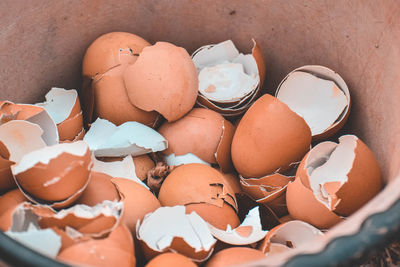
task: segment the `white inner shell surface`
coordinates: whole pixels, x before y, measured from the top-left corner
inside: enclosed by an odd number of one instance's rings
[[[312,74],[301,71],[295,71],[282,83],[277,94],[277,98],[289,106],[291,110],[292,110],[304,119],[310,128],[313,136],[323,133],[326,130],[338,119],[348,104],[348,99],[342,90],[332,81],[319,78]]]
[[[306,163],[310,186],[317,200],[324,204],[328,209],[333,210],[340,203],[339,199],[336,204],[332,203],[332,198],[324,188],[325,183],[334,182],[339,182],[341,186],[348,181],[348,174],[352,168],[355,157],[355,150],[357,143],[357,137],[353,135],[346,135],[339,138],[339,144],[331,142],[324,142],[319,144],[311,150]]]
[[[154,213],[147,214],[143,220],[142,224],[138,223],[137,230],[138,238],[142,240],[151,248],[156,251],[162,251],[170,246],[175,237],[182,237],[186,243],[195,249],[196,252],[201,251],[209,251],[215,243],[216,241],[211,234],[206,222],[196,213],[185,214],[185,206],[175,206],[173,207],[162,207],[153,212]]]
[[[210,100],[221,102],[231,102],[240,99],[254,91],[257,87],[260,81],[257,64],[252,54],[248,54],[244,55],[239,52],[231,40],[228,40],[213,46],[208,46],[201,49],[193,56],[193,61],[199,73],[199,92]]]
[[[191,153],[188,153],[184,155],[180,155],[176,156],[175,153],[171,153],[170,155],[164,156],[165,162],[166,160],[167,165],[172,166],[178,166],[184,164],[197,163],[204,164],[210,166],[212,165],[204,161],[195,155]]]

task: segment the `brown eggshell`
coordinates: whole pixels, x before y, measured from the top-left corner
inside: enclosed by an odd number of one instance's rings
[[[311,190],[307,188],[302,184],[300,179],[296,178],[294,182],[290,183],[287,188],[286,197],[286,201],[288,210],[291,217],[297,220],[301,220],[305,222],[309,223],[318,228],[323,229],[327,229],[340,222],[342,219],[317,200]]]
[[[125,226],[121,225],[114,230],[109,236],[108,238],[95,240],[95,239],[84,242],[80,242],[65,249],[57,256],[58,260],[74,264],[93,266],[102,266],[106,267],[111,266],[120,266],[133,267],[137,263],[133,252],[134,248],[133,241],[128,229]],[[117,233],[121,231],[124,233]]]
[[[115,186],[111,181],[112,177],[106,174],[92,171],[91,174],[91,178],[89,183],[85,190],[76,202],[76,204],[84,204],[89,206],[93,206],[102,202],[106,200],[112,201],[121,199]]]
[[[80,132],[78,134],[72,141],[73,142],[81,140],[83,140],[85,134],[85,130],[83,127]]]
[[[19,189],[15,189],[6,193],[0,197],[0,230],[5,231],[9,230],[12,224],[12,215],[16,207],[27,200],[23,194],[21,193]]]
[[[186,50],[169,43],[163,42],[159,42],[154,45],[144,48],[136,62],[128,67],[124,74],[124,80],[130,102],[137,107],[146,111],[157,111],[169,121],[174,121],[182,117],[193,108],[197,97],[198,83],[197,71],[194,64]]]
[[[137,56],[133,55],[141,52],[143,48],[150,45],[146,40],[136,35],[125,32],[110,32],[99,37],[87,48],[82,65],[82,75],[91,78],[98,74],[102,74],[114,67],[121,64],[130,64],[135,63]]]
[[[114,178],[110,180],[116,187],[121,196],[121,198],[124,203],[124,211],[121,220],[121,222],[125,224],[133,234],[133,236],[136,231],[136,224],[138,220],[142,220],[146,214],[154,211],[161,206],[159,200],[147,189],[141,185],[131,180],[123,178]]]
[[[13,163],[14,162],[9,160],[10,154],[6,146],[0,140],[0,192],[3,192],[16,187],[16,186],[10,167]]]
[[[309,150],[311,141],[311,131],[303,119],[293,112],[284,104],[272,96],[266,94],[257,100],[244,115],[237,128],[232,143],[232,161],[237,171],[244,177],[261,177],[274,172],[279,169],[284,169],[294,162],[300,161],[304,155]]]
[[[136,121],[151,127],[153,128],[159,114],[156,112],[148,112],[140,109],[130,103],[126,91],[125,85],[123,79],[123,74],[128,66],[129,65],[121,65],[111,69],[99,77],[97,81],[92,84],[94,92],[95,109],[94,111],[97,117],[108,120],[118,126],[128,121]]]
[[[69,118],[58,124],[57,127],[59,133],[59,137],[60,141],[64,141],[68,140],[72,141],[73,140],[82,132],[83,124],[83,117],[82,112],[80,112],[71,118]]]
[[[146,154],[143,155],[134,157],[133,156],[134,165],[135,163],[135,168],[136,176],[142,181],[146,179],[147,178],[147,174],[151,169],[155,167],[155,165],[152,159]]]
[[[219,207],[211,204],[205,203],[194,203],[185,205],[186,209],[186,213],[188,214],[194,211],[207,222],[217,228],[222,230],[226,230],[228,223],[233,228],[237,227],[240,223],[240,222],[235,210],[228,204],[224,203],[222,207]]]
[[[235,131],[235,127],[229,121],[225,120],[224,121],[223,126],[223,130],[221,138],[215,155],[216,159],[217,162],[223,172],[228,173],[234,171],[231,155],[231,147],[232,141]]]
[[[195,203],[207,203],[222,207],[225,201],[235,209],[237,209],[235,194],[229,185],[224,183],[225,181],[221,173],[209,166],[202,164],[194,163],[179,166],[170,173],[164,181],[161,187],[158,198],[163,206],[185,205]]]
[[[243,264],[265,258],[265,255],[260,251],[255,249],[244,247],[231,247],[233,248],[224,249],[212,256],[205,266],[206,267],[221,267],[237,265]]]
[[[145,267],[162,267],[171,266],[190,267],[194,267],[198,266],[194,263],[188,258],[178,253],[167,252],[159,255],[151,260]]]
[[[239,178],[237,174],[233,172],[231,173],[222,173],[223,177],[225,181],[232,189],[235,194],[241,194],[242,192],[242,191]]]
[[[158,131],[162,136],[168,140],[168,148],[162,152],[166,155],[169,155],[173,153],[177,156],[184,155],[188,153],[192,153],[204,161],[211,163],[217,163],[215,155],[223,133],[223,127],[225,119],[221,115],[214,111],[207,109],[199,108],[195,108],[182,118],[177,121],[171,123],[167,122],[160,127]],[[224,153],[227,158],[226,154],[231,155],[228,153]]]
[[[31,167],[22,167],[22,171],[18,167],[22,165],[29,166],[28,160],[22,164],[24,157],[17,167],[13,166],[13,172],[16,178],[16,181],[21,188],[30,195],[36,198],[46,201],[62,201],[72,196],[87,185],[91,166],[91,157],[89,147],[81,141],[82,143],[59,144],[55,154],[51,154],[50,150],[56,146],[50,147],[46,147],[32,152],[28,154],[34,155],[42,153],[48,153],[49,160],[48,164],[38,161]],[[81,156],[63,151],[68,146],[72,145],[78,148],[78,144],[83,147],[78,149],[85,149],[85,153]],[[52,151],[56,151],[54,148]]]

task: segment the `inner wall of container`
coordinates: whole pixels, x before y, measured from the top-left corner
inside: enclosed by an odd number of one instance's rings
[[[266,92],[273,93],[282,78],[294,68],[309,64],[325,65],[340,73],[348,85],[352,96],[352,109],[347,131],[356,134],[370,146],[378,158],[386,181],[393,179],[399,170],[400,157],[394,153],[400,150],[400,114],[398,104],[400,97],[400,51],[398,47],[400,36],[400,5],[394,0],[385,1],[377,5],[375,1],[307,1],[295,0],[291,1],[255,0],[245,2],[238,0],[216,1],[212,0],[194,1],[127,0],[111,1],[62,1],[39,0],[26,3],[19,1],[0,1],[0,49],[1,53],[0,68],[1,85],[0,98],[20,102],[31,102],[42,101],[45,93],[53,86],[68,88],[79,88],[81,83],[80,77],[81,63],[85,50],[92,41],[101,34],[112,31],[125,31],[137,34],[153,43],[159,40],[168,41],[186,48],[191,53],[200,46],[230,39],[243,51],[251,47],[251,38],[255,38],[264,52],[267,66],[266,82],[264,88]]]

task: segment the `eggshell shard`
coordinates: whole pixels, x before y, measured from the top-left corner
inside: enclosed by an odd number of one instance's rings
[[[113,178],[111,181],[116,187],[121,197],[121,199],[124,204],[124,211],[121,220],[121,222],[127,226],[134,236],[136,232],[136,225],[138,220],[142,220],[146,214],[154,211],[161,206],[157,198],[147,189],[138,183],[128,179],[122,178]]]
[[[264,259],[265,255],[260,251],[255,249],[244,247],[233,247],[226,249],[222,250],[212,256],[205,266],[206,267],[222,267],[233,266],[237,265],[244,264],[258,260]]]
[[[149,262],[147,263],[145,267],[157,267],[172,266],[193,267],[198,266],[194,263],[188,258],[187,257],[180,254],[178,253],[168,252],[159,255],[154,258]]]
[[[18,163],[12,166],[12,171],[18,185],[26,193],[36,199],[52,202],[56,202],[63,201],[72,197],[83,190],[87,185],[89,180],[89,175],[91,167],[91,159],[88,145],[82,141],[78,141],[73,143],[67,143],[50,146],[35,150],[24,155]]]
[[[126,226],[122,225],[113,230],[107,238],[101,239],[95,239],[75,244],[65,249],[58,255],[57,259],[72,264],[76,265],[76,264],[88,266],[102,266],[106,267],[111,266],[122,266],[131,267],[136,265],[136,260],[133,252],[134,250],[134,244],[131,236]]]
[[[339,144],[331,142],[324,142],[319,144],[310,151],[303,160],[304,163],[298,171],[298,175],[307,187],[311,189],[316,199],[330,210],[342,216],[349,216],[377,194],[380,190],[382,186],[382,180],[379,165],[373,154],[365,144],[360,139],[353,135],[344,135],[339,138]]]
[[[117,126],[106,120],[98,118],[91,126],[89,130],[85,135],[84,140],[89,146],[94,155],[100,157],[117,157],[130,155],[134,156],[141,155],[151,152],[161,151],[167,148],[167,141],[161,135],[151,128],[137,122],[127,122],[119,126]]]
[[[202,107],[209,108],[216,111],[225,117],[234,118],[244,113],[259,95],[265,76],[265,62],[261,50],[253,38],[253,43],[252,54],[243,54],[238,51],[232,41],[228,40],[215,45],[207,45],[200,48],[192,54],[192,58],[199,73],[199,95],[197,99],[197,104]]]
[[[106,174],[112,177],[117,178],[124,178],[129,179],[138,183],[143,186],[147,189],[149,189],[146,184],[145,184],[137,177],[136,172],[136,168],[132,156],[128,155],[120,161],[116,160],[117,161],[106,162],[98,160],[94,157],[92,157],[93,165],[92,171]]]
[[[141,52],[143,48],[150,45],[146,40],[136,35],[125,32],[110,32],[99,37],[90,45],[85,54],[82,65],[82,75],[91,78],[98,74],[102,74],[114,67],[121,64],[131,64],[135,62],[137,58],[137,54]]]
[[[295,112],[305,119],[311,130],[314,141],[328,138],[338,131],[344,124],[348,117],[350,110],[350,92],[345,82],[340,75],[327,67],[316,65],[310,65],[298,68],[294,70],[285,77],[279,85],[275,95],[278,99],[285,103]]]
[[[295,220],[277,226],[268,232],[265,238],[258,248],[260,250],[264,253],[270,253],[271,247],[275,243],[287,246],[289,248],[296,248],[302,245],[310,242],[314,239],[323,236],[323,234],[321,231],[309,224],[301,221]],[[277,253],[278,247],[275,247],[273,253]],[[282,253],[287,250],[282,249]]]
[[[233,137],[234,127],[230,122],[224,119],[221,115],[214,111],[207,109],[199,108],[195,108],[182,118],[172,123],[166,122],[159,128],[158,132],[168,140],[168,148],[163,152],[166,156],[169,162],[178,163],[177,166],[184,162],[199,163],[206,162],[209,164],[219,164],[222,170],[227,172],[233,170],[230,152],[230,145]],[[192,158],[192,162],[189,159],[190,155]],[[186,156],[182,159],[185,154]]]
[[[166,42],[157,42],[155,45],[144,48],[136,62],[128,67],[124,74],[124,81],[130,102],[135,106],[146,111],[156,111],[169,121],[175,121],[183,116],[192,109],[196,101],[198,86],[198,80],[196,68],[188,53],[182,48]]]
[[[311,141],[311,131],[303,119],[288,108],[288,106],[272,96],[266,94],[257,100],[244,115],[239,124],[234,135],[231,148],[232,159],[235,169],[244,177],[261,177],[286,168],[294,162],[301,160],[304,155],[309,150]]]
[[[15,209],[22,203],[28,200],[27,199],[24,195],[23,195],[19,189],[15,189],[6,193],[0,197],[0,230],[4,231],[8,231],[11,228],[12,224],[12,217]]]
[[[216,241],[212,236],[205,221],[198,215],[194,212],[186,215],[184,206],[176,206],[172,207],[162,207],[151,213],[145,216],[142,222],[137,223],[137,238],[141,241],[147,258],[151,258],[162,252],[171,251],[175,251],[184,255],[197,262],[205,261],[211,254]],[[161,220],[163,223],[159,224]]]
[[[11,166],[14,162],[9,160],[10,154],[8,151],[7,147],[0,141],[0,193],[3,192],[7,191],[15,187],[16,187],[16,185],[10,168]]]
[[[211,166],[211,164],[207,162],[204,161],[195,155],[191,153],[188,153],[184,155],[181,155],[177,156],[173,153],[171,153],[171,154],[164,157],[166,163],[170,166],[179,166],[185,164],[197,163],[202,164],[209,166]]]
[[[251,244],[257,242],[262,239],[267,235],[268,231],[263,231],[262,228],[259,209],[260,208],[256,207],[250,210],[243,222],[238,227],[234,228],[230,225],[225,230],[221,230],[217,228],[210,224],[209,225],[210,230],[213,236],[217,239],[225,243],[233,245],[246,245]]]
[[[136,176],[142,181],[146,179],[147,177],[147,173],[156,166],[155,165],[155,164],[151,158],[147,155],[142,155],[134,157],[133,156],[133,161],[134,163]]]

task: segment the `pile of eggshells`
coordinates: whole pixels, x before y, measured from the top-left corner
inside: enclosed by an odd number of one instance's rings
[[[289,73],[277,88],[275,96],[260,93],[265,76],[265,64],[261,50],[255,41],[249,54],[240,53],[231,40],[201,47],[191,57],[185,49],[164,41],[152,45],[140,37],[130,33],[114,32],[99,37],[87,48],[82,67],[84,84],[78,96],[78,91],[53,88],[46,94],[44,102],[35,104],[16,104],[9,101],[0,101],[0,227],[6,234],[38,252],[73,265],[98,266],[226,266],[276,257],[323,237],[325,231],[356,211],[381,190],[382,182],[378,163],[367,145],[354,135],[339,136],[338,142],[324,141],[336,134],[348,117],[350,109],[350,95],[347,85],[337,73],[323,66],[303,66]]]

